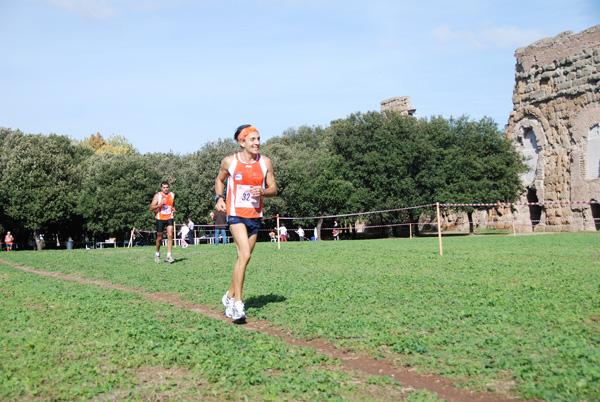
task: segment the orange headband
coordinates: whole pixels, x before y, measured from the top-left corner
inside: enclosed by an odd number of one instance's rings
[[[258,133],[258,130],[252,126],[251,126],[243,129],[238,136],[238,141],[243,141],[249,134],[254,132]]]

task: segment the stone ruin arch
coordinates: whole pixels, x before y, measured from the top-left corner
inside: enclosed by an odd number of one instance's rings
[[[595,124],[590,130],[590,134],[586,143],[587,150],[586,155],[588,159],[588,162],[586,166],[588,170],[586,175],[588,179],[593,179],[600,178],[600,124]],[[600,113],[600,110],[597,112]]]
[[[591,204],[590,207],[590,212],[592,217],[594,221],[595,230],[598,231],[600,230],[600,204]],[[600,201],[596,199],[595,199],[592,201]]]
[[[516,207],[515,220],[525,223],[517,229],[525,232],[549,229],[556,230],[600,230],[600,209],[597,204],[573,204],[569,202],[600,200],[600,24],[578,34],[569,31],[552,38],[543,39],[527,47],[517,49],[516,80],[513,95],[514,109],[505,130],[506,137],[513,139],[517,148],[529,159],[531,171],[521,176],[526,190],[520,201],[558,203],[540,206],[536,209],[526,205]]]
[[[525,188],[524,201],[531,203],[541,202],[544,198],[544,185],[545,167],[548,163],[546,153],[540,152],[548,148],[548,142],[541,119],[533,115],[529,114],[523,117],[515,127],[514,134],[514,138],[516,147],[526,158],[526,163],[530,170],[521,175],[521,179]],[[526,207],[517,207],[515,220],[518,222],[530,222],[531,226],[527,223],[524,225],[520,225],[520,230],[528,232],[535,229],[545,218],[544,209],[534,204]]]
[[[600,178],[600,104],[592,104],[587,106],[576,116],[572,130],[575,149],[573,157],[575,163],[573,180],[583,182]],[[578,185],[577,190],[586,189],[584,185]],[[582,197],[587,194],[581,194]]]

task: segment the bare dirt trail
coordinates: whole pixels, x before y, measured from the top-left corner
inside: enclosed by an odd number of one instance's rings
[[[511,401],[519,399],[488,392],[472,392],[467,389],[456,388],[451,381],[438,375],[418,373],[409,368],[395,366],[392,358],[375,359],[359,353],[349,352],[336,348],[333,344],[322,339],[297,339],[279,328],[273,328],[270,322],[247,319],[246,323],[241,325],[246,329],[265,333],[279,338],[289,344],[299,346],[313,348],[319,353],[324,354],[341,361],[346,368],[370,375],[379,375],[392,376],[406,388],[421,389],[437,393],[438,397],[447,401],[460,402],[476,402]],[[73,281],[84,284],[91,284],[111,289],[136,293],[152,300],[163,302],[197,313],[202,314],[210,318],[233,322],[225,316],[222,311],[216,311],[206,306],[181,301],[178,295],[167,293],[149,293],[133,288],[100,280],[91,280],[61,273],[40,270],[10,262],[0,259],[0,263],[4,263],[21,270],[44,276]]]

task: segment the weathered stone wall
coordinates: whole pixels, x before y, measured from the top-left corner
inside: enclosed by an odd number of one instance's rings
[[[516,80],[513,96],[514,109],[505,130],[507,137],[513,139],[520,150],[529,157],[528,163],[532,170],[521,178],[528,191],[523,196],[522,202],[564,202],[600,200],[600,24],[580,33],[566,32],[552,38],[543,39],[527,47],[516,49]],[[521,227],[522,231],[541,230],[544,225],[562,226],[571,230],[597,230],[593,218],[599,218],[597,206],[563,204],[559,205],[544,205],[538,210],[525,206],[517,208],[516,221],[530,221]]]
[[[412,115],[416,112],[416,108],[412,107],[410,103],[410,96],[405,96],[401,97],[395,97],[387,99],[381,102],[381,112],[388,110],[399,112],[404,115]]]
[[[500,207],[498,208],[492,208],[488,210],[482,209],[475,210],[472,215],[472,222],[475,230],[487,229],[515,231],[522,231],[520,227],[521,223],[517,221],[510,207]],[[441,226],[443,231],[460,232],[468,233],[470,230],[470,224],[467,212],[453,210],[441,210]],[[422,214],[419,218],[418,222],[420,230],[432,230],[436,228],[435,225],[437,218],[434,214]]]

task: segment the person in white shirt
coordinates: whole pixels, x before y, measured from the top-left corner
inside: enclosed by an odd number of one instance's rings
[[[178,233],[179,234],[181,235],[181,244],[182,248],[187,248],[188,246],[188,242],[187,244],[186,238],[189,232],[189,229],[187,225],[182,223],[181,228]]]
[[[282,242],[287,242],[287,228],[282,224],[279,229],[279,231],[280,237]]]

